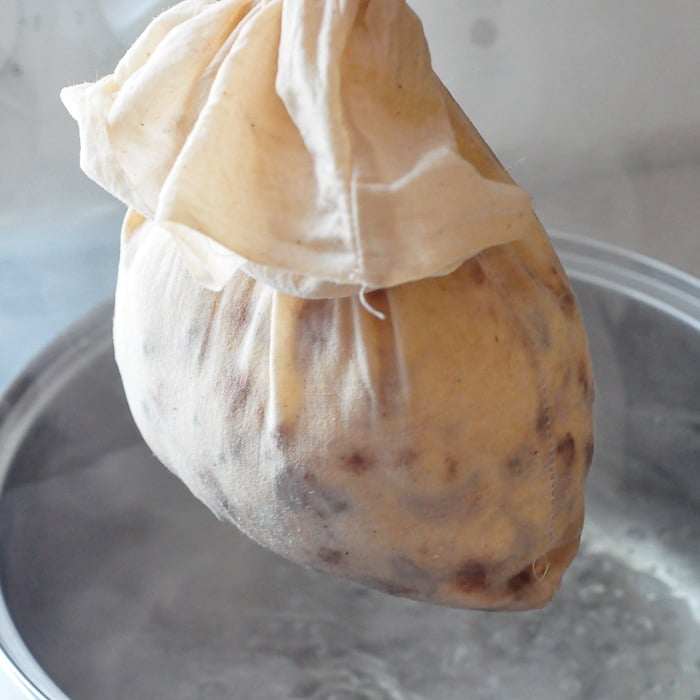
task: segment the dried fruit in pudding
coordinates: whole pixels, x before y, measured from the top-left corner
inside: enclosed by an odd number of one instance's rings
[[[337,4],[310,0],[188,1],[157,17],[110,77],[64,90],[63,99],[80,124],[84,170],[129,206],[123,229],[114,326],[116,356],[133,416],[153,452],[220,518],[231,521],[255,540],[290,559],[398,595],[460,607],[522,610],[549,602],[578,546],[583,521],[583,491],[592,456],[592,377],[586,338],[574,294],[526,194],[514,184],[433,72],[421,24],[403,0],[349,0]]]

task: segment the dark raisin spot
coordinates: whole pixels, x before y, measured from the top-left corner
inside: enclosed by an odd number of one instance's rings
[[[454,458],[450,457],[445,457],[445,476],[447,481],[450,482],[455,480],[458,474],[459,468],[459,464]]]
[[[578,371],[578,379],[579,383],[582,388],[584,396],[592,400],[593,396],[593,386],[587,362],[581,361]]]
[[[319,560],[330,566],[337,566],[341,564],[344,558],[344,554],[341,551],[325,547],[322,547],[318,553]]]
[[[487,588],[487,575],[485,567],[481,564],[477,562],[469,562],[456,572],[455,579],[455,583],[457,587],[465,593],[476,592]]]
[[[559,296],[560,305],[564,313],[568,316],[573,316],[575,312],[576,306],[576,301],[574,296],[571,291],[567,291]]]
[[[372,461],[360,452],[355,452],[342,458],[341,464],[343,468],[355,474],[360,475],[370,470],[373,466]]]
[[[508,582],[508,588],[512,593],[517,593],[530,586],[533,582],[533,577],[531,567],[529,567],[512,577]]]
[[[544,406],[539,410],[536,421],[536,431],[540,434],[547,433],[549,429],[550,423],[550,419],[548,407]]]
[[[568,294],[572,294],[564,278],[561,270],[554,266],[550,266],[551,276],[548,280],[543,280],[546,286],[557,299],[563,307],[563,298]]]
[[[592,438],[590,438],[586,443],[584,450],[585,450],[585,464],[586,468],[590,468],[593,461],[594,451],[594,442]]]
[[[295,511],[309,511],[323,519],[340,514],[349,509],[349,505],[343,496],[329,489],[324,488],[314,474],[303,470],[299,465],[293,464],[286,468],[276,476],[274,488],[276,498],[289,509]]]
[[[557,454],[563,463],[567,468],[571,468],[575,462],[576,456],[576,448],[575,441],[570,432],[565,437],[559,441],[556,448]]]

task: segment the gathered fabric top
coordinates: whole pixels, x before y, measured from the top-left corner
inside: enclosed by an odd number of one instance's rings
[[[444,88],[433,71],[422,24],[404,0],[184,0],[156,18],[126,54],[112,73],[98,81],[64,88],[61,98],[81,129],[81,168],[105,189],[173,235],[192,274],[207,287],[220,290],[239,269],[286,293],[312,298],[345,296],[448,273],[481,250],[520,238],[532,204],[528,195],[515,185],[486,179],[460,154],[446,104]]]

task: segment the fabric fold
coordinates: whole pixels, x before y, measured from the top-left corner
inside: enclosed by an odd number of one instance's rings
[[[238,269],[285,292],[307,297],[344,296],[447,273],[483,249],[523,237],[523,220],[532,210],[529,196],[515,185],[487,180],[459,152],[440,81],[433,72],[421,22],[403,0],[185,0],[155,19],[110,75],[98,81],[64,89],[61,97],[81,129],[81,168],[103,187],[175,237],[191,272],[206,286],[220,290]]]

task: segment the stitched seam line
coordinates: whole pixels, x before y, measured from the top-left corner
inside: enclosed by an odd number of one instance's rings
[[[526,339],[526,344],[533,360],[537,377],[538,393],[543,406],[546,442],[548,447],[544,467],[548,476],[550,514],[549,518],[547,536],[547,551],[552,550],[554,543],[554,536],[556,521],[555,503],[556,481],[555,465],[556,447],[554,443],[551,414],[550,394],[542,363],[538,357],[530,328],[519,311],[508,303],[508,297],[507,288],[502,279],[501,275],[492,268],[489,263],[486,263],[483,256],[479,256],[478,260],[484,272],[496,285],[499,289],[500,295],[505,302],[509,311],[523,331]],[[515,259],[520,266],[526,269],[522,262],[509,247],[503,246],[510,258]]]

